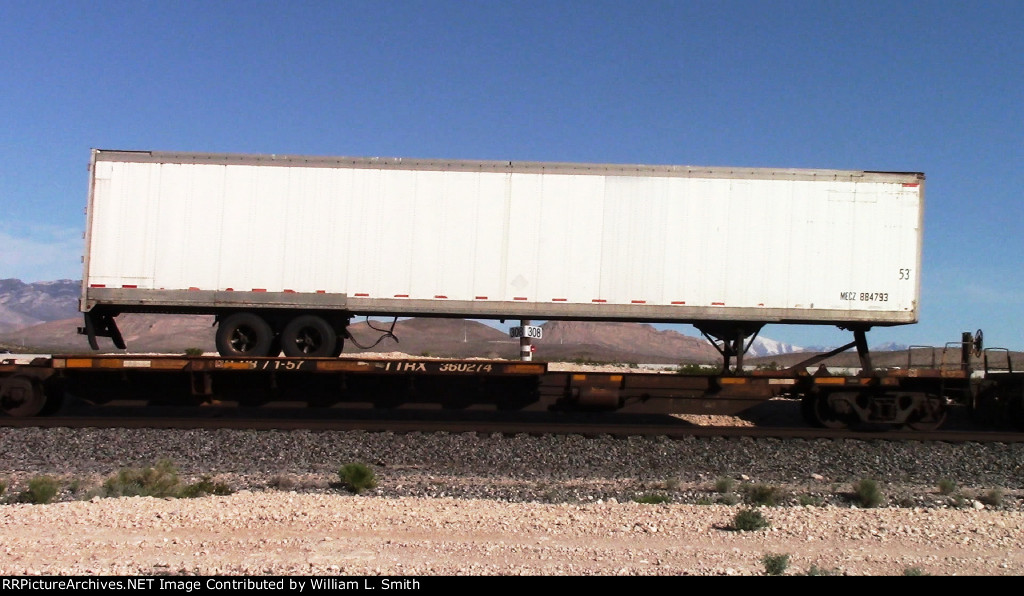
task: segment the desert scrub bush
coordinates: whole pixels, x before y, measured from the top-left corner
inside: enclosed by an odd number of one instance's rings
[[[661,504],[668,503],[672,500],[667,495],[649,494],[647,495],[640,495],[633,497],[632,501],[643,504]]]
[[[228,495],[233,492],[225,483],[214,483],[209,476],[195,483],[182,485],[175,465],[169,460],[161,460],[154,467],[136,468],[126,468],[119,470],[117,474],[107,479],[98,492],[98,496],[112,497],[133,496],[145,496],[159,498],[193,498],[211,495]]]
[[[733,523],[733,529],[737,531],[755,531],[764,529],[770,526],[769,522],[765,519],[761,512],[755,509],[742,509],[734,516]]]
[[[284,474],[277,474],[270,478],[267,483],[268,487],[280,490],[289,491],[295,488],[297,484],[294,478]]]
[[[673,478],[668,478],[662,485],[662,489],[670,491],[678,491],[681,487],[681,483],[679,479]]]
[[[803,494],[798,496],[798,501],[799,505],[805,507],[820,507],[824,505],[824,499],[820,496]]]
[[[714,375],[719,371],[720,367],[715,366],[689,363],[682,363],[676,370],[677,373],[681,375]]]
[[[884,500],[882,493],[876,481],[872,479],[863,479],[853,485],[854,494],[856,502],[862,507],[867,508],[874,508],[880,506]]]
[[[917,506],[917,503],[912,496],[908,495],[904,495],[897,498],[897,503],[898,507],[903,508],[913,508]]]
[[[715,492],[722,493],[727,493],[732,491],[735,485],[735,481],[731,478],[725,477],[719,477],[715,482],[714,488]]]
[[[783,496],[781,489],[777,487],[763,484],[746,485],[743,490],[744,501],[750,505],[755,505],[776,506]]]
[[[978,496],[978,500],[985,505],[995,507],[1001,506],[1003,501],[1003,491],[999,488],[994,488],[983,494]]]
[[[51,503],[57,495],[59,488],[59,483],[55,478],[48,476],[35,476],[29,480],[27,489],[20,494],[18,500],[23,503],[42,504]]]
[[[923,572],[924,571],[917,567],[911,567],[909,568],[905,568],[903,574],[905,576],[926,576],[927,574]]]
[[[841,574],[837,570],[823,569],[818,567],[812,564],[812,565],[805,574],[807,576],[836,576]]]
[[[951,497],[950,501],[950,505],[955,508],[965,508],[971,505],[970,499],[969,499],[964,495],[959,492]]]
[[[740,500],[739,496],[735,494],[730,493],[726,493],[719,496],[718,501],[721,504],[732,506],[737,504]]]
[[[361,463],[350,463],[342,467],[338,472],[339,478],[343,486],[349,491],[355,494],[358,494],[365,490],[374,489],[377,485],[375,474],[369,466]]]
[[[1,497],[5,494],[7,487],[6,481],[0,480],[0,497]]]
[[[202,356],[204,352],[203,348],[192,347],[185,350],[185,355],[191,357],[195,357]]]
[[[786,554],[768,553],[761,558],[764,565],[766,574],[770,576],[780,576],[784,574],[789,565],[790,555]]]
[[[178,495],[179,485],[179,477],[175,466],[170,460],[162,460],[153,467],[121,469],[116,475],[106,480],[102,487],[104,495],[110,497],[133,496],[173,497]]]
[[[952,480],[947,478],[943,478],[939,480],[937,485],[938,491],[941,495],[952,495],[957,489],[957,484]]]
[[[231,495],[233,491],[224,483],[220,482],[213,482],[210,477],[205,477],[198,482],[188,485],[179,489],[177,497],[186,498],[194,498],[212,495],[219,496]]]

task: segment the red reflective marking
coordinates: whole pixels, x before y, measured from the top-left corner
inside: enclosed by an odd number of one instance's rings
[[[636,304],[643,304],[647,302],[644,300],[631,300],[631,303]]]
[[[358,297],[369,297],[369,294],[367,293],[356,293],[355,296]]]
[[[604,299],[593,299],[592,302],[597,303],[605,303],[608,301]]]
[[[255,288],[251,290],[254,292],[264,292],[268,291],[264,288]]]
[[[189,287],[188,290],[191,291],[198,291],[201,289],[197,287]]]
[[[437,299],[447,299],[448,297],[444,295],[435,295],[434,298]]]
[[[234,291],[233,288],[227,288],[224,290],[229,292]]]
[[[903,183],[902,187],[912,187],[914,188],[919,187],[919,183]]]
[[[723,306],[726,304],[723,302],[712,302],[711,305],[718,306]]]
[[[672,301],[671,304],[676,305],[682,305],[686,304],[685,301]]]
[[[90,284],[90,287],[93,288],[104,288],[106,287],[105,284]]]
[[[137,289],[138,287],[137,285],[131,284],[122,285],[122,288],[129,289]]]
[[[514,297],[513,300],[522,301],[528,300],[527,299],[527,297]]]
[[[475,299],[480,300],[486,300],[489,298],[486,296],[475,296]]]
[[[283,292],[286,293],[296,293],[295,290],[289,289],[284,289]]]
[[[565,298],[553,298],[552,301],[563,302],[567,301],[567,299]]]
[[[407,298],[410,296],[407,294],[398,294],[394,296],[397,298]]]
[[[324,290],[316,290],[316,293],[319,294],[324,294],[327,292]]]

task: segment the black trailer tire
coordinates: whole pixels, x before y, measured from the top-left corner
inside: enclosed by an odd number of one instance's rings
[[[219,324],[216,336],[216,346],[220,355],[226,357],[261,357],[270,355],[274,338],[274,333],[270,326],[263,318],[256,314],[243,312],[230,315],[222,320]]]
[[[328,357],[335,356],[335,351],[338,340],[337,335],[332,326],[321,317],[314,315],[300,315],[287,323],[281,333],[281,346],[286,357]]]

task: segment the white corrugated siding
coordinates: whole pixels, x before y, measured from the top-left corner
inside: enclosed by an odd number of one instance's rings
[[[898,183],[627,176],[235,165],[98,162],[95,173],[88,283],[158,289],[251,290],[342,293],[384,297],[549,301],[703,306],[914,311],[917,271],[901,281],[899,269],[917,269],[921,191]],[[887,300],[842,300],[841,292],[882,293]]]

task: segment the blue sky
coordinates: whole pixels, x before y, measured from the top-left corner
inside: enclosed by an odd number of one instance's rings
[[[33,281],[80,277],[89,148],[222,152],[922,171],[927,175],[920,324],[869,333],[870,341],[939,345],[981,327],[989,344],[1024,350],[1024,276],[1022,272],[1024,205],[1024,1],[638,1],[481,1],[305,2],[301,1],[27,2],[0,0],[0,276]],[[763,335],[801,345],[846,343],[848,335],[831,328],[770,325]]]

